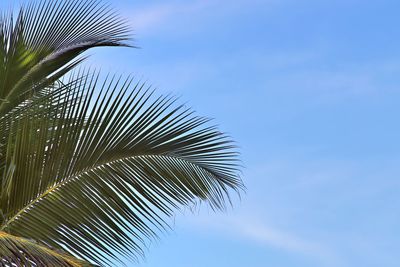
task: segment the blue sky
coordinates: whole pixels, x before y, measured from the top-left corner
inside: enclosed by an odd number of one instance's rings
[[[234,208],[224,213],[214,213],[205,205],[194,213],[188,211],[178,215],[173,219],[174,231],[162,235],[160,240],[150,244],[146,259],[137,266],[152,267],[168,266],[179,267],[276,267],[399,266],[400,234],[400,143],[399,106],[400,94],[400,22],[398,1],[320,0],[255,0],[115,1],[109,0],[131,23],[139,49],[96,49],[87,64],[101,68],[106,72],[133,74],[159,88],[159,92],[172,92],[202,115],[214,118],[222,130],[229,133],[239,144],[244,166],[243,177],[247,190],[240,200],[236,197]]]
[[[234,209],[222,214],[213,214],[206,206],[194,213],[178,214],[174,221],[174,231],[163,236],[151,245],[142,266],[207,267],[267,267],[399,266],[400,212],[399,116],[400,112],[400,19],[398,15],[400,4],[395,1],[300,1],[296,0],[232,1],[115,1],[114,5],[122,11],[132,24],[140,50],[102,50],[90,60],[106,69],[136,74],[157,86],[161,92],[173,92],[203,115],[215,118],[221,128],[235,138],[239,144],[245,167],[243,177],[248,189],[241,201],[236,199]]]
[[[161,236],[162,240],[152,243],[141,266],[208,267],[261,267],[272,266],[276,267],[399,266],[400,234],[400,183],[399,124],[400,104],[400,22],[398,1],[361,1],[237,0],[187,1],[113,1],[114,6],[127,17],[135,30],[136,43],[142,49],[103,49],[95,51],[90,63],[107,71],[133,73],[158,87],[160,92],[174,92],[202,115],[216,118],[216,122],[239,143],[245,168],[242,174],[248,191],[227,213],[214,214],[205,205],[193,214],[189,211],[174,217],[174,231]]]

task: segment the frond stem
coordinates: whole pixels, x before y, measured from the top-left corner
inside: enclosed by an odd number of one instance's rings
[[[0,231],[0,240],[11,240],[18,243],[27,245],[35,248],[46,253],[47,254],[59,259],[62,259],[73,267],[81,267],[82,265],[79,261],[70,256],[62,254],[58,252],[46,247],[36,243],[27,239],[15,236],[2,231]]]
[[[144,155],[138,155],[120,158],[116,160],[104,163],[101,163],[94,166],[93,167],[65,179],[60,183],[56,184],[52,187],[47,190],[36,198],[30,202],[23,208],[13,216],[10,219],[6,220],[0,228],[0,231],[5,231],[8,227],[11,224],[22,214],[25,212],[36,203],[50,194],[56,190],[62,187],[68,183],[78,178],[83,175],[100,168],[105,165],[111,165],[117,162],[130,159],[148,157],[159,157],[179,159],[180,160],[185,161],[198,167],[211,174],[213,173],[206,168],[188,160],[178,157],[169,155],[149,154]]]

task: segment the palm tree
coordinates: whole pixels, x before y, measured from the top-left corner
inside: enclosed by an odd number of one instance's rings
[[[109,266],[127,259],[135,261],[143,256],[143,247],[161,231],[168,229],[168,219],[175,211],[200,202],[207,202],[215,210],[223,209],[229,201],[231,192],[240,192],[242,185],[237,169],[237,155],[231,141],[204,118],[196,116],[190,109],[175,104],[176,100],[168,96],[155,97],[150,87],[129,77],[111,76],[104,78],[98,72],[76,67],[87,58],[81,54],[94,47],[107,46],[129,46],[129,30],[126,22],[107,6],[97,1],[78,1],[42,0],[23,5],[15,19],[11,12],[2,16],[0,22],[0,136],[0,266]]]

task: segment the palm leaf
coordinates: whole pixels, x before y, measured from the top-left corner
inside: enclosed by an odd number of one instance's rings
[[[22,238],[13,236],[4,232],[0,232],[0,262],[1,266],[52,266],[75,267],[91,266],[91,264],[77,259],[62,252],[56,251],[43,246],[35,242]]]
[[[70,73],[84,58],[78,57],[88,49],[100,46],[122,46],[128,40],[126,24],[109,8],[97,1],[59,0],[44,0],[24,5],[15,20],[11,17],[1,17],[0,22],[0,79],[0,257],[2,265],[84,266],[94,264],[111,266],[122,260],[121,256],[134,260],[143,255],[143,248],[162,231],[169,228],[168,221],[175,211],[202,201],[209,203],[213,209],[224,209],[232,190],[238,191],[243,187],[237,172],[237,154],[229,138],[209,124],[209,120],[195,115],[193,111],[183,106],[176,106],[174,98],[162,96],[156,98],[153,91],[144,84],[133,80],[114,77],[101,81],[98,74],[87,72]]]
[[[64,1],[56,0],[35,1],[22,7],[15,22],[12,15],[0,17],[0,56],[4,59],[0,61],[0,117],[32,96],[33,92],[43,90],[68,72],[84,59],[77,57],[90,48],[102,46],[117,46],[126,45],[128,29],[124,21],[107,6],[98,1],[83,0],[85,1],[75,0]]]
[[[208,125],[208,120],[194,115],[191,110],[182,106],[175,107],[175,100],[169,97],[153,98],[153,92],[143,84],[115,77],[99,83],[97,75],[78,75],[59,88],[62,97],[46,98],[49,104],[33,105],[26,113],[35,115],[18,116],[11,128],[6,151],[7,162],[3,180],[7,182],[1,203],[4,218],[1,230],[14,235],[41,241],[47,246],[63,249],[85,260],[102,265],[113,265],[123,255],[135,260],[142,255],[148,240],[156,237],[159,231],[168,228],[167,218],[173,215],[175,210],[192,204],[199,200],[206,201],[215,209],[223,209],[230,195],[230,189],[238,190],[243,186],[237,172],[237,156],[231,141],[214,127]],[[94,99],[96,90],[100,91]]]

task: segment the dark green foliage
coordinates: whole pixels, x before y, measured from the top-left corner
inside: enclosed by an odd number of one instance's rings
[[[0,238],[0,253],[10,250],[9,240],[25,240],[25,246],[17,258],[38,264],[48,259],[50,267],[56,259],[67,265],[72,263],[64,258],[74,256],[99,265],[112,265],[124,256],[133,260],[143,255],[143,248],[148,240],[156,237],[158,232],[168,228],[166,220],[175,210],[204,200],[214,209],[223,209],[232,189],[238,191],[243,186],[237,172],[237,155],[230,140],[214,127],[208,125],[208,120],[194,115],[190,109],[176,105],[173,97],[153,96],[154,92],[147,86],[130,78],[113,77],[100,81],[99,74],[88,71],[72,71],[83,59],[80,55],[89,48],[101,46],[123,46],[127,40],[127,28],[120,18],[98,1],[42,1],[23,6],[15,23],[10,16],[1,19],[0,50],[3,60],[0,64],[0,209],[1,213]],[[46,253],[51,249],[62,253]],[[36,244],[19,237],[40,242]],[[80,267],[86,263],[76,261]],[[8,255],[1,255],[4,262]]]

